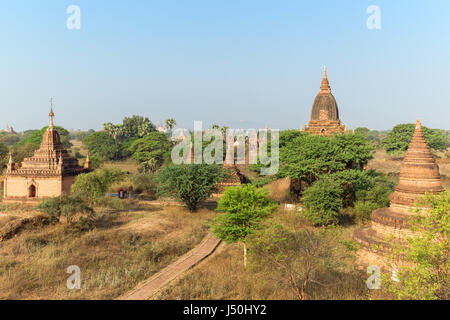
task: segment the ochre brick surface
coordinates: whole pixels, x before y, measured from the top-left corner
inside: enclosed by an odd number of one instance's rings
[[[70,189],[75,180],[75,176],[82,173],[91,171],[89,165],[89,159],[86,160],[87,165],[84,167],[79,166],[77,159],[70,157],[68,153],[62,146],[59,134],[53,125],[53,112],[51,109],[50,116],[50,125],[44,134],[39,148],[32,157],[24,159],[20,165],[12,162],[12,157],[10,157],[4,177],[4,195],[3,199],[5,202],[18,201],[27,201],[38,200],[61,195],[63,193],[70,193]]]
[[[360,254],[360,261],[366,264],[386,264],[385,257],[383,253],[389,251],[389,245],[386,239],[392,236],[404,244],[406,237],[411,236],[414,234],[410,229],[409,224],[409,219],[414,215],[423,214],[425,208],[419,209],[419,212],[415,212],[417,202],[427,192],[438,194],[443,191],[439,172],[439,168],[423,135],[421,124],[418,119],[416,129],[402,164],[399,183],[394,192],[390,197],[391,203],[390,207],[375,210],[371,216],[371,227],[357,230],[354,235],[355,240],[362,244],[363,248]]]

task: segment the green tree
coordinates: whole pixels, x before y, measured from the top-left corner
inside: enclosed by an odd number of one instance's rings
[[[244,185],[246,186],[229,187],[225,189],[225,193],[219,200],[217,210],[224,212],[214,220],[212,232],[219,238],[228,243],[239,242],[244,244],[244,265],[246,266],[247,255],[246,238],[260,227],[263,220],[277,209],[277,204],[269,198],[267,189],[258,189],[252,185]]]
[[[271,221],[266,228],[259,230],[249,238],[249,243],[251,264],[254,269],[263,271],[264,279],[277,281],[277,289],[284,286],[291,290],[294,296],[299,300],[303,300],[307,298],[312,285],[319,286],[324,291],[324,286],[337,287],[342,286],[342,277],[327,277],[324,284],[323,274],[337,273],[344,259],[344,250],[339,248],[340,242],[335,230],[302,228],[298,230],[289,230],[285,227],[275,222]]]
[[[337,181],[340,185],[343,192],[344,207],[348,207],[353,205],[356,200],[372,200],[382,206],[389,206],[388,195],[392,193],[394,185],[392,181],[390,181],[382,174],[374,170],[370,170],[364,171],[351,169],[351,170],[340,171],[329,175],[320,176],[321,179],[329,179]]]
[[[217,184],[223,180],[226,175],[222,167],[218,165],[194,164],[184,164],[180,165],[170,165],[159,170],[156,179],[158,182],[158,194],[173,197],[183,202],[191,212],[197,211],[199,204],[203,201],[210,197],[213,193],[217,191]]]
[[[154,124],[146,117],[135,115],[123,118],[122,124],[118,124],[106,123],[103,126],[105,134],[106,133],[115,140],[119,144],[128,139],[133,138],[141,138],[152,132],[156,131]]]
[[[450,227],[450,193],[444,192],[438,196],[427,194],[423,200],[419,201],[419,207],[429,207],[427,214],[414,215],[410,222],[411,228],[414,233],[414,235],[407,238],[407,247],[399,243],[393,247],[395,252],[391,257],[394,265],[399,258],[404,257],[406,263],[402,266],[398,267],[397,276],[398,282],[388,280],[388,290],[397,295],[399,299],[430,300],[440,299],[445,300],[449,299],[450,286],[449,261],[450,245],[449,241]],[[419,213],[420,209],[415,210]]]
[[[321,179],[316,182],[304,192],[303,202],[305,209],[304,217],[316,226],[321,226],[335,224],[339,222],[339,218],[341,211],[343,208],[343,197],[344,193],[339,183],[332,179]]]
[[[388,207],[390,203],[388,196],[394,191],[394,183],[382,174],[372,170],[364,171],[352,169],[335,172],[331,174],[321,175],[316,183],[323,182],[322,185],[325,189],[330,182],[339,186],[342,192],[342,206],[349,209],[351,216],[357,220],[363,221],[369,217],[371,212],[377,208]],[[337,199],[338,195],[334,193],[329,193],[329,196],[335,195],[337,203],[340,203]],[[319,193],[319,191],[313,189],[308,192],[315,192]],[[315,200],[313,195],[311,200]],[[320,195],[316,194],[317,198]]]
[[[229,128],[228,126],[223,126],[221,129],[222,136],[225,137],[226,137],[226,133]]]
[[[34,149],[38,149],[42,141],[42,138],[44,134],[48,128],[48,126],[46,126],[39,130],[33,130],[31,134],[27,135],[26,138],[18,142],[17,144],[21,145],[25,145],[29,144],[33,145]],[[70,141],[70,135],[69,131],[59,126],[55,126],[56,131],[59,133],[61,142],[64,148],[68,149],[72,147],[72,145]]]
[[[176,125],[177,123],[175,119],[174,118],[170,118],[166,120],[165,119],[166,128],[169,130],[173,130],[173,129]]]
[[[0,138],[0,143],[1,143],[7,146],[12,146],[16,143],[20,141],[20,137],[16,134],[6,133],[4,134],[2,134]]]
[[[155,127],[148,118],[142,116],[134,115],[131,117],[125,117],[122,124],[125,138],[138,137],[142,137],[151,132],[156,131]]]
[[[353,134],[349,133],[349,134],[336,135],[331,138],[333,142],[337,148],[336,149],[340,151],[335,155],[338,161],[344,163],[346,169],[358,169],[362,170],[369,160],[373,159],[373,154],[375,150],[374,144],[364,135],[357,134]]]
[[[9,159],[9,150],[4,144],[0,143],[0,171],[5,168],[7,163]]]
[[[369,135],[370,131],[370,129],[363,127],[359,127],[355,129],[354,132],[356,134]]]
[[[79,195],[85,198],[90,204],[94,204],[97,200],[105,196],[106,193],[112,184],[122,181],[125,177],[125,173],[118,169],[108,169],[104,168],[104,169],[84,174],[81,174],[77,176],[74,184],[72,185],[71,190],[74,194]]]
[[[13,147],[13,161],[16,163],[20,163],[24,160],[23,159],[27,157],[31,157],[36,149],[35,145],[31,144],[32,143],[28,143],[26,144],[15,144]]]
[[[415,124],[399,124],[392,129],[383,140],[382,143],[383,148],[389,153],[402,152],[406,151],[412,139],[416,126]],[[447,146],[448,141],[444,133],[439,130],[435,129],[430,129],[422,125],[422,130],[426,141],[431,148],[437,150],[445,150]]]
[[[157,160],[158,165],[162,165],[165,159],[169,157],[172,144],[168,139],[167,136],[159,132],[155,131],[150,133],[142,138],[139,139],[132,142],[128,149],[131,154],[132,154],[131,158],[141,163],[143,163],[153,159]]]
[[[103,132],[104,132],[109,136],[115,140],[120,141],[124,140],[126,138],[125,135],[124,129],[122,124],[105,123],[103,126]]]
[[[301,132],[289,132],[280,134],[280,167],[278,177],[288,177],[302,181],[308,186],[315,182],[322,174],[331,174],[340,171],[351,169],[356,169],[361,170],[373,156],[374,146],[365,136],[354,134],[337,135],[333,137],[316,136]]]
[[[363,187],[359,183],[355,189],[355,200],[350,211],[354,218],[358,221],[368,220],[370,218],[370,214],[376,209],[380,208],[389,207],[390,203],[389,196],[394,191],[395,183],[382,174],[372,171],[366,172],[370,179],[368,184]]]
[[[116,160],[120,158],[120,148],[114,139],[105,132],[101,131],[92,134],[88,136],[83,140],[83,144],[88,147],[89,152],[91,157],[99,159],[101,161]]]

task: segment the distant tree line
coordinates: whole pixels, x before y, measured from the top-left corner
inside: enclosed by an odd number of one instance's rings
[[[378,148],[382,148],[390,154],[400,154],[406,151],[414,133],[416,125],[414,124],[399,124],[389,131],[383,131],[371,130],[367,128],[361,127],[354,130],[354,133],[366,136],[369,140],[373,141]],[[450,131],[441,129],[431,129],[422,125],[422,128],[426,141],[433,150],[443,151],[450,147]]]

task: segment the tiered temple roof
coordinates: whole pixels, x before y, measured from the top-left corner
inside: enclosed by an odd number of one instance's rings
[[[11,156],[7,168],[6,175],[13,176],[32,176],[30,177],[67,176],[76,175],[80,173],[90,171],[89,165],[90,161],[87,159],[85,168],[78,165],[78,160],[69,156],[68,152],[64,148],[61,142],[60,136],[53,124],[53,120],[54,114],[52,108],[49,115],[50,119],[50,123],[48,128],[43,135],[41,144],[39,149],[35,151],[33,157],[25,158],[20,167],[13,163]]]
[[[355,239],[363,245],[365,253],[373,258],[377,254],[374,249],[375,244],[381,252],[391,249],[385,241],[387,237],[392,235],[401,241],[405,239],[406,235],[412,234],[409,225],[410,216],[416,214],[412,209],[416,208],[416,202],[428,192],[438,194],[443,191],[440,178],[439,168],[424,137],[420,120],[417,120],[416,129],[402,164],[399,183],[394,192],[390,197],[391,203],[390,208],[383,208],[375,210],[371,216],[371,227],[360,229],[355,232]]]
[[[324,69],[324,73],[319,92],[315,99],[312,109],[310,122],[308,126],[305,126],[305,131],[317,135],[331,135],[337,133],[343,133],[346,131],[344,126],[342,126],[339,116],[339,110],[335,98],[331,92],[331,90],[327,76],[326,66]]]

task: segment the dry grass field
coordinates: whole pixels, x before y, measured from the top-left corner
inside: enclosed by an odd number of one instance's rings
[[[194,215],[182,208],[160,207],[149,208],[138,210],[105,213],[101,214],[94,230],[87,232],[77,232],[62,224],[52,225],[27,226],[13,238],[0,243],[0,299],[113,299],[133,288],[137,284],[169,264],[198,244],[205,235],[207,229],[204,223],[215,215],[214,211],[202,210]],[[81,290],[69,290],[66,286],[66,281],[70,275],[65,272],[70,265],[78,265],[81,270]],[[14,211],[0,213],[0,230],[8,222],[37,212],[30,211],[24,212]]]
[[[205,299],[258,300],[290,300],[296,298],[284,279],[266,273],[259,269],[257,262],[250,263],[248,269],[244,269],[242,247],[237,244],[228,245],[223,243],[212,257],[203,262],[161,292],[155,299],[186,299],[201,300]],[[366,276],[365,272],[355,267],[355,250],[351,249],[353,242],[351,237],[355,226],[336,229],[337,242],[335,255],[339,257],[341,267],[337,269],[330,269],[319,271],[320,285],[313,284],[308,287],[307,294],[307,299],[354,299],[359,300],[368,299],[370,294],[365,285]],[[273,217],[285,227],[299,229],[308,227],[297,213],[281,210]]]

